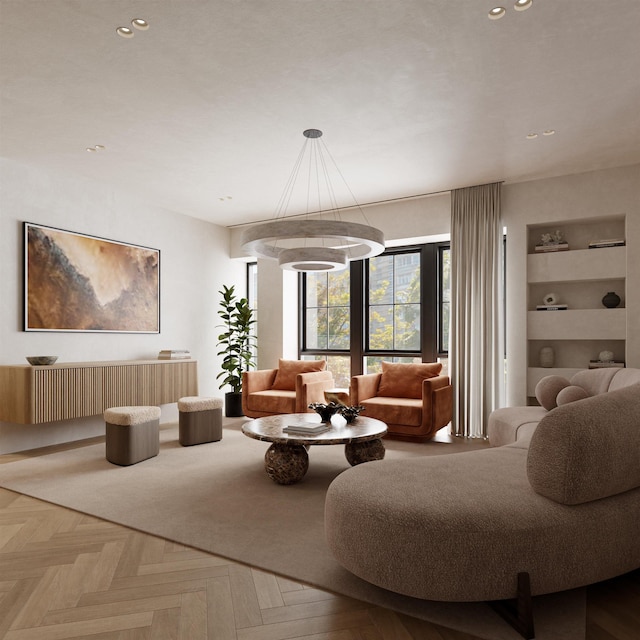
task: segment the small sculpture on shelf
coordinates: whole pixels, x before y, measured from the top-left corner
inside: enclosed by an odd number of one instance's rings
[[[608,292],[602,299],[602,304],[607,308],[614,308],[618,307],[621,301],[620,297],[614,292]]]
[[[568,242],[564,239],[561,230],[557,230],[554,232],[542,234],[539,242],[535,246],[535,250],[539,252],[560,251],[569,249]]]

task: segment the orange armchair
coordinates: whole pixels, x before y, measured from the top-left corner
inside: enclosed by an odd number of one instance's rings
[[[278,369],[269,369],[243,372],[242,404],[244,416],[255,418],[279,414],[311,412],[307,404],[314,402],[325,402],[323,390],[335,387],[332,373],[326,370],[326,360],[308,361],[286,360],[280,359]]]
[[[447,425],[452,420],[452,406],[453,396],[449,376],[441,375],[442,363],[427,363],[413,364],[382,362],[382,373],[377,373],[354,376],[351,381],[351,403],[365,407],[363,415],[381,420],[387,424],[389,436],[400,439],[422,441],[431,439],[439,429]]]

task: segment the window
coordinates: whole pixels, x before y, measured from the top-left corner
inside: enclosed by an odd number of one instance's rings
[[[382,361],[406,362],[443,360],[448,354],[450,290],[450,254],[448,244],[430,244],[419,246],[393,249],[369,260],[352,262],[347,270],[332,273],[315,272],[302,275],[300,279],[302,305],[300,355],[304,359],[326,359],[339,387],[348,387],[351,375],[380,370]]]
[[[349,352],[350,348],[351,321],[350,298],[350,267],[342,271],[326,273],[314,272],[307,274],[302,280],[302,293],[301,298],[304,302],[303,309],[301,357],[309,359],[327,359],[327,367],[332,371],[338,387],[349,387],[351,366]]]

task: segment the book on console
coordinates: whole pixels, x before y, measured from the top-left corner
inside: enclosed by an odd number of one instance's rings
[[[191,354],[189,350],[161,350],[158,355],[158,359],[191,359]]]

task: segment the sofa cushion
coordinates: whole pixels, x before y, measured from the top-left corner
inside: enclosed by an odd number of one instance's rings
[[[518,441],[523,437],[533,432],[542,418],[547,414],[547,410],[540,406],[523,406],[519,407],[506,407],[493,410],[488,419],[487,433],[491,447],[506,445]]]
[[[289,360],[279,359],[279,364],[277,374],[271,389],[278,390],[295,390],[295,386],[296,376],[301,373],[305,373],[324,370],[326,367],[326,360]]]
[[[640,383],[640,369],[636,368],[619,368],[614,370],[614,374],[609,385],[609,391],[613,391],[634,384]]]
[[[556,375],[550,375],[542,378],[535,387],[535,395],[538,401],[543,407],[549,411],[557,406],[556,398],[559,392],[570,385],[570,382],[564,377]]]
[[[570,385],[562,389],[557,395],[556,400],[557,406],[559,406],[580,400],[587,398],[589,395],[586,390],[582,387],[574,385]]]
[[[442,363],[394,363],[382,361],[382,373],[378,390],[376,395],[386,397],[411,398],[422,398],[422,383],[424,379],[435,377],[439,374],[442,368]]]
[[[538,493],[559,503],[573,505],[589,502],[621,493],[640,486],[640,383],[625,388],[591,397],[579,402],[564,405],[548,413],[540,422],[531,439],[527,462],[527,473],[532,488]]]

